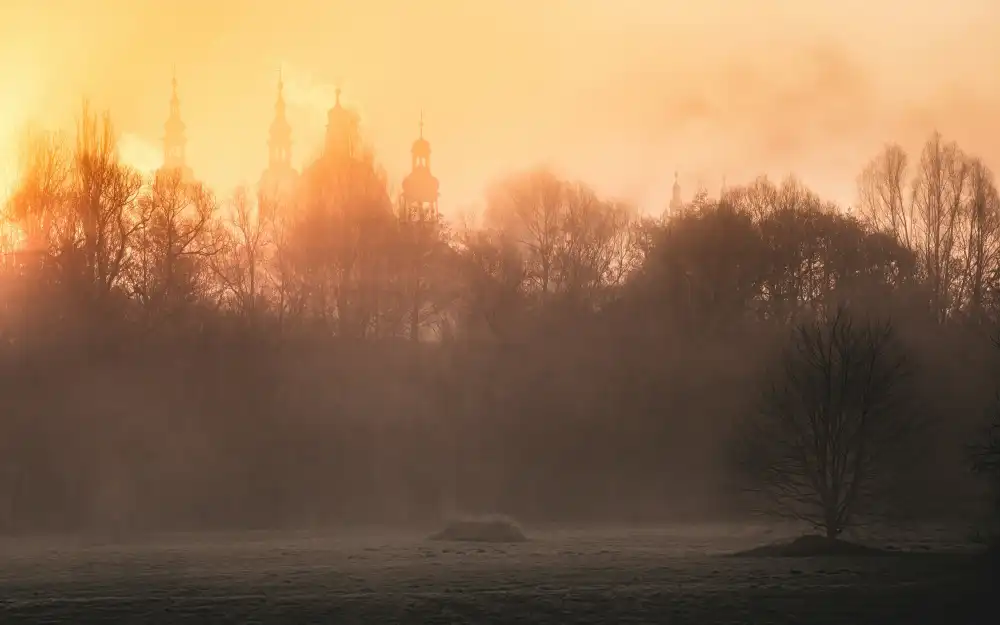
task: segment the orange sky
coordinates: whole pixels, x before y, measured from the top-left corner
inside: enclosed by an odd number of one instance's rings
[[[342,80],[345,102],[359,106],[367,132],[395,184],[405,172],[422,107],[434,152],[432,166],[442,182],[442,207],[448,214],[478,202],[485,184],[506,170],[544,162],[658,213],[666,201],[675,167],[688,196],[700,180],[714,192],[724,173],[732,185],[764,171],[776,177],[793,170],[827,196],[852,201],[854,176],[886,139],[915,147],[934,126],[1000,168],[1000,3],[995,0],[832,0],[360,0],[1,0],[0,5],[0,169],[9,164],[16,130],[30,117],[51,124],[68,124],[83,93],[111,111],[123,136],[123,152],[138,164],[158,164],[162,126],[167,113],[171,67],[176,64],[184,118],[189,128],[189,162],[197,175],[224,193],[242,181],[255,182],[266,161],[266,132],[271,117],[278,66],[284,67],[298,165],[317,151],[335,81]]]

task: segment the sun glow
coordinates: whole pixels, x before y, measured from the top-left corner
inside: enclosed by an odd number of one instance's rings
[[[0,203],[4,202],[9,195],[16,180],[18,151],[21,134],[32,118],[32,113],[41,94],[39,76],[29,64],[15,62],[5,54],[0,59]]]
[[[22,133],[31,120],[33,108],[40,95],[38,75],[26,63],[16,63],[5,57],[0,57],[0,120],[0,215],[5,214],[7,202],[14,190],[17,181],[19,145]],[[1,219],[0,224],[0,253],[16,250],[23,242],[23,233],[19,227],[7,219]]]
[[[156,2],[0,0],[0,194],[6,193],[15,169],[17,133],[28,120],[71,132],[81,96],[90,97],[97,111],[109,110],[121,136],[121,159],[146,173],[160,165],[172,70],[176,71],[182,117],[188,133],[187,162],[197,177],[223,196],[240,184],[257,181],[267,162],[267,138],[281,69],[293,138],[292,163],[299,170],[322,150],[326,113],[341,85],[343,102],[361,113],[364,136],[395,186],[407,173],[421,109],[425,112],[443,210],[450,219],[482,202],[484,187],[507,172],[544,163],[659,215],[670,196],[675,168],[687,198],[701,181],[714,190],[724,177],[734,185],[764,173],[779,179],[792,171],[822,194],[845,203],[853,201],[856,173],[886,140],[916,147],[935,128],[996,167],[1000,78],[981,71],[982,59],[998,58],[996,0],[958,0],[948,5],[891,0],[824,3],[616,0],[411,3],[404,0],[337,0],[172,2],[166,14]],[[888,22],[897,25],[891,37],[883,29]]]
[[[134,168],[147,177],[151,175],[161,166],[163,156],[161,148],[138,136],[130,133],[125,133],[118,140],[119,157],[122,163]]]

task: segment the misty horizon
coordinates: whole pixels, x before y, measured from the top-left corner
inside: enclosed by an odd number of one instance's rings
[[[283,72],[294,140],[293,164],[300,169],[320,152],[326,111],[332,105],[334,85],[342,84],[345,104],[359,109],[365,133],[394,186],[408,173],[408,147],[416,137],[421,109],[435,153],[434,170],[442,182],[441,209],[450,220],[483,207],[483,191],[495,180],[525,167],[548,165],[566,177],[588,180],[602,194],[628,200],[655,217],[668,203],[675,170],[688,199],[701,186],[715,193],[724,177],[729,185],[746,184],[762,173],[777,181],[791,174],[845,208],[856,203],[855,174],[885,142],[898,142],[911,152],[935,129],[995,167],[1000,159],[996,110],[1000,109],[998,74],[972,71],[975,59],[998,58],[996,7],[990,2],[967,0],[949,5],[844,2],[810,5],[808,12],[780,3],[665,3],[659,4],[590,2],[583,8],[557,1],[530,12],[521,1],[473,8],[464,3],[436,2],[417,8],[389,0],[358,6],[330,2],[258,3],[250,8],[218,2],[208,11],[193,2],[170,3],[160,10],[108,0],[82,11],[66,2],[60,10],[15,0],[0,11],[0,145],[0,161],[12,165],[18,132],[27,122],[70,130],[80,96],[87,96],[98,109],[110,109],[120,135],[123,158],[147,171],[160,159],[172,70],[176,69],[189,142],[189,163],[200,179],[221,194],[256,181],[267,162],[266,140],[279,69]],[[44,22],[49,39],[33,39],[32,33]]]
[[[730,622],[961,624],[993,621],[1000,550],[1000,80],[1000,2],[733,0],[432,0],[0,1],[0,622],[79,622],[507,623]]]

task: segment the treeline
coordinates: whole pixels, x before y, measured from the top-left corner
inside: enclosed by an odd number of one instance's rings
[[[923,460],[903,480],[898,510],[911,517],[967,517],[983,498],[965,456],[994,390],[993,349],[987,340],[1000,315],[1000,203],[990,170],[935,134],[911,166],[900,148],[888,147],[859,177],[860,206],[850,215],[790,179],[777,185],[764,178],[713,199],[701,192],[680,214],[659,222],[548,171],[530,170],[492,185],[480,227],[448,224],[416,214],[392,198],[374,156],[357,149],[323,155],[307,167],[292,190],[237,191],[224,198],[172,171],[147,179],[119,160],[111,120],[84,107],[73,137],[38,131],[26,142],[18,186],[4,209],[7,246],[0,287],[0,531],[295,526],[344,522],[427,522],[453,512],[504,512],[529,520],[633,521],[743,515],[727,453],[735,421],[756,403],[763,371],[797,320],[826,315],[840,304],[892,319],[917,366],[909,388],[933,425],[923,436]]]

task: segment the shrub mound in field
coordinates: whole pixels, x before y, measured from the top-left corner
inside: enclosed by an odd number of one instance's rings
[[[430,537],[431,540],[444,541],[473,542],[504,543],[525,542],[527,538],[517,523],[510,518],[495,516],[480,518],[454,520],[448,523],[444,529]]]
[[[789,542],[771,544],[732,554],[737,557],[821,557],[842,556],[849,557],[891,555],[888,551],[842,540],[813,535],[806,535]]]

